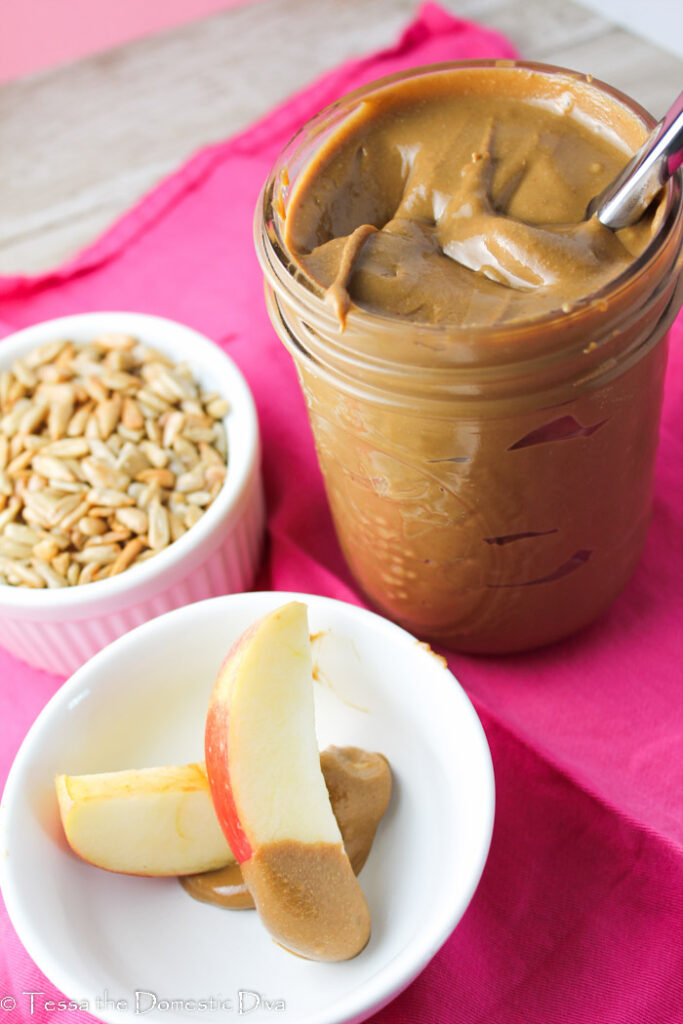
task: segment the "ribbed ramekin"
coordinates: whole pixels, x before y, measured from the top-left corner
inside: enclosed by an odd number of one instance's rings
[[[228,469],[223,487],[199,521],[163,551],[111,578],[73,587],[42,589],[0,585],[0,644],[25,662],[59,675],[69,675],[105,645],[141,623],[180,606],[218,595],[243,591],[251,586],[261,555],[265,516],[260,470],[260,445],[257,415],[249,387],[233,361],[203,335],[176,322],[154,316],[119,312],[97,312],[64,317],[35,325],[0,340],[0,371],[37,346],[60,337],[84,343],[103,333],[126,333],[165,353],[176,362],[186,361],[204,390],[216,391],[229,401],[230,409],[224,420],[228,442]]]

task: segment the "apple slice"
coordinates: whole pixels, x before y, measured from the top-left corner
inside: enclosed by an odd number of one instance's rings
[[[63,827],[74,852],[96,866],[111,871],[165,876],[169,874],[168,843],[164,844],[164,856],[158,856],[159,836],[176,835],[178,824],[188,841],[184,848],[188,853],[184,875],[196,876],[204,892],[213,877],[227,869],[237,870],[236,860],[229,847],[216,818],[204,763],[175,767],[165,767],[74,776],[58,775],[55,781]],[[332,746],[320,754],[320,764],[334,814],[339,826],[346,851],[355,874],[359,874],[369,854],[377,827],[386,810],[391,792],[391,772],[387,761],[382,755],[351,747],[340,748]],[[192,790],[193,809],[188,817],[187,805],[178,813],[178,792]],[[198,824],[201,838],[192,843],[186,831]],[[212,830],[207,824],[209,817],[215,823]],[[219,867],[212,866],[220,856]]]
[[[362,951],[370,936],[370,917],[367,903],[346,855],[320,766],[314,719],[312,662],[306,605],[293,601],[258,620],[236,642],[219,671],[209,704],[205,740],[206,767],[216,814],[239,864],[263,923],[277,942],[296,954],[313,960],[336,961],[349,959]]]
[[[215,869],[236,861],[218,823],[209,793],[204,764],[190,764],[179,767],[164,767],[75,776],[57,775],[55,782],[61,819],[69,845],[84,860],[107,870],[138,875],[167,876],[191,874]]]

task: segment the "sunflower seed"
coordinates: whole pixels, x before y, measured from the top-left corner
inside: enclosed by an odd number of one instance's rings
[[[43,455],[34,455],[32,461],[32,467],[37,473],[46,478],[51,479],[73,482],[75,478],[63,461],[59,459]]]
[[[59,546],[53,537],[47,537],[38,541],[33,548],[33,555],[38,558],[48,562],[53,561],[59,554]],[[68,555],[66,555],[67,563],[68,565]]]
[[[103,519],[90,516],[85,516],[78,521],[78,528],[82,534],[88,537],[93,537],[105,533],[107,529],[106,523]]]
[[[17,523],[9,523],[5,528],[3,532],[3,536],[17,543],[29,546],[32,548],[41,540],[40,534],[33,528]]]
[[[136,475],[136,480],[146,483],[156,480],[161,488],[172,489],[176,481],[175,475],[169,468],[149,468],[143,470]]]
[[[29,558],[32,553],[32,546],[27,544],[18,543],[5,536],[0,536],[0,554],[5,557],[17,560],[24,560]]]
[[[137,534],[145,534],[148,530],[148,515],[144,510],[130,507],[117,510],[116,519],[119,522],[126,528]]]
[[[228,413],[230,409],[229,403],[223,399],[215,399],[206,406],[208,414],[215,419],[223,419]]]
[[[187,493],[199,490],[204,486],[205,480],[205,470],[201,465],[179,476],[176,481],[176,490],[181,493]]]
[[[73,556],[74,561],[81,564],[95,563],[102,564],[108,564],[114,561],[120,552],[119,544],[94,544],[91,546],[85,547],[82,551],[76,552]]]
[[[137,537],[131,540],[126,544],[112,564],[109,572],[109,576],[113,576],[118,574],[130,566],[132,563],[143,550],[145,546],[144,542],[141,538]]]
[[[102,487],[95,487],[88,493],[88,502],[93,505],[97,505],[115,508],[134,504],[134,500],[127,494],[114,489]]]
[[[58,588],[68,586],[66,578],[58,572],[46,561],[38,557],[31,559],[31,564],[34,570],[43,580],[49,588]]]

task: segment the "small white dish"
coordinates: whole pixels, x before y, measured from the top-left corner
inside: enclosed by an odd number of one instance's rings
[[[247,590],[252,584],[261,556],[265,517],[260,468],[260,445],[257,415],[250,389],[237,366],[217,345],[191,328],[164,318],[131,312],[93,312],[41,322],[5,338],[0,346],[0,370],[10,367],[15,359],[60,336],[82,344],[104,333],[127,333],[179,362],[186,360],[205,391],[218,391],[231,405],[224,421],[229,448],[227,474],[223,486],[200,520],[184,535],[148,561],[133,566],[114,577],[81,586],[45,589],[0,585],[0,644],[29,664],[57,674],[68,675],[109,642],[142,622],[188,603],[223,594]]]
[[[423,969],[459,922],[478,884],[489,849],[494,809],[494,781],[487,741],[472,705],[442,660],[401,628],[366,610],[326,598],[284,593],[255,593],[222,597],[184,607],[142,625],[97,654],[58,691],[31,728],[12,767],[3,798],[0,822],[0,884],[15,930],[39,967],[67,996],[109,1024],[131,1024],[143,1015],[157,1024],[239,1016],[240,1000],[254,1022],[278,1020],[292,1024],[335,1024],[363,1020],[395,996]],[[205,713],[216,672],[231,643],[255,619],[292,598],[307,603],[317,669],[316,716],[320,746],[353,744],[386,754],[392,767],[395,783],[391,803],[360,879],[372,913],[371,942],[356,959],[340,964],[320,964],[296,958],[272,942],[255,912],[230,912],[193,901],[174,879],[138,878],[107,873],[82,862],[68,848],[60,823],[53,784],[54,774],[95,772],[202,760]]]

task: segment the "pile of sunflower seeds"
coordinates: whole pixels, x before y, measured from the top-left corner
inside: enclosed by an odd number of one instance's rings
[[[0,583],[38,588],[78,585],[111,577],[167,548],[198,521],[220,491],[227,471],[227,441],[223,421],[230,404],[216,393],[203,393],[186,363],[174,364],[163,354],[124,334],[103,334],[85,345],[59,339],[37,348],[0,373]]]

